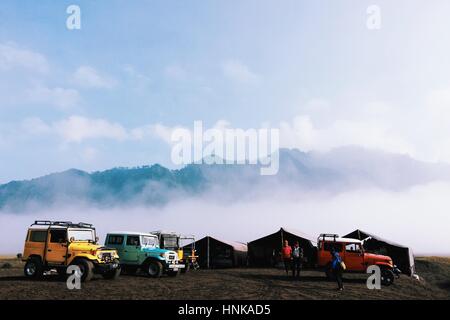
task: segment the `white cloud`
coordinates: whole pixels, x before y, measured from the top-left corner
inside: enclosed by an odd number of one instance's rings
[[[105,119],[97,118],[93,119],[77,115],[73,115],[67,118],[50,123],[46,123],[41,118],[35,117],[27,118],[20,123],[19,130],[12,130],[6,131],[8,137],[12,139],[20,135],[22,138],[33,137],[45,135],[52,135],[60,137],[64,143],[80,143],[87,140],[100,139],[107,139],[119,141],[132,140],[142,140],[148,138],[158,138],[170,143],[171,131],[176,128],[167,127],[161,124],[150,124],[128,129],[119,123],[115,122],[111,122]],[[83,153],[86,159],[91,158],[98,153],[90,149],[86,149]]]
[[[38,86],[34,88],[27,91],[28,101],[44,104],[48,104],[63,109],[68,109],[75,106],[80,102],[81,98],[77,90],[68,88],[54,87],[56,88],[50,88],[43,86]]]
[[[106,75],[100,74],[95,68],[88,66],[80,66],[73,75],[72,80],[74,83],[81,87],[88,88],[100,88],[111,89],[117,85],[117,81],[113,78]]]
[[[0,70],[10,70],[16,68],[22,68],[33,71],[43,73],[47,72],[49,70],[49,66],[46,58],[42,54],[29,50],[19,48],[12,44],[8,43],[0,44]]]
[[[180,130],[180,129],[184,130],[193,136],[193,123],[191,128],[178,125],[179,126],[166,126],[162,124],[158,123],[158,124],[149,125],[149,129],[153,136],[159,138],[168,144],[173,145],[172,137],[172,133],[176,130]],[[210,128],[216,130],[223,131],[228,128],[230,128],[230,123],[225,120],[219,120]],[[203,128],[203,130],[207,130],[209,128]]]
[[[251,71],[249,67],[241,62],[236,60],[228,60],[222,64],[222,70],[225,76],[234,81],[239,83],[248,84],[254,84],[260,82],[260,76],[255,73]]]
[[[415,153],[415,148],[410,142],[395,134],[387,128],[375,123],[361,121],[339,120],[334,121],[328,126],[317,128],[310,117],[305,115],[295,116],[291,122],[284,121],[280,123],[280,146],[286,148],[296,148],[305,151],[317,150],[320,151],[327,151],[337,147],[349,145],[356,145],[372,149],[378,149],[389,152],[398,153],[406,153],[412,155]]]
[[[390,129],[379,124],[368,121],[363,121],[337,120],[323,126],[317,126],[311,117],[307,115],[295,116],[291,121],[282,121],[277,124],[262,123],[257,129],[262,128],[278,128],[280,131],[280,148],[293,148],[305,151],[328,151],[338,147],[353,145],[361,146],[370,149],[375,149],[395,153],[414,155],[416,152],[415,146],[401,136],[393,133]],[[172,146],[171,136],[172,132],[177,129],[187,130],[192,135],[193,124],[189,127],[176,126],[168,127],[161,124],[151,125],[151,132],[168,144]],[[210,128],[216,130],[223,131],[229,128],[233,128],[232,124],[224,120],[219,120]],[[203,128],[204,131],[209,128]]]
[[[67,119],[59,121],[53,124],[55,131],[63,138],[65,142],[81,142],[87,139],[93,139],[104,138],[118,140],[123,140],[127,138],[128,134],[125,128],[121,125],[117,123],[112,123],[104,119],[91,119],[79,116],[71,116]]]
[[[23,120],[20,126],[21,130],[20,131],[25,134],[32,135],[37,135],[49,133],[51,131],[51,127],[44,122],[44,121],[37,117],[30,117],[32,118],[27,118]]]
[[[135,69],[135,67],[131,65],[128,64],[123,67],[123,70],[127,75],[129,79],[134,90],[139,91],[143,91],[149,88],[152,82],[151,78]]]
[[[152,126],[152,131],[156,136],[160,138],[167,143],[171,144],[171,138],[172,132],[174,129],[175,128],[170,128],[165,126],[161,124],[156,124]]]

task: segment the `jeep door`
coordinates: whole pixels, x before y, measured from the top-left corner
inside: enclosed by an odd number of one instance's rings
[[[140,236],[138,235],[127,235],[125,244],[122,256],[121,255],[121,260],[126,264],[136,264],[139,262],[140,246]]]
[[[356,243],[350,243],[345,245],[345,259],[344,259],[346,266],[349,271],[363,271],[365,270],[364,259],[364,255],[360,244]]]
[[[122,264],[123,260],[122,258],[124,253],[124,235],[108,234],[105,241],[105,246],[110,247],[116,249],[118,254]]]
[[[67,229],[50,229],[47,242],[46,255],[46,261],[53,264],[64,264],[66,260],[67,252]]]
[[[43,257],[47,239],[48,231],[46,230],[34,230],[32,229],[28,231],[27,238],[25,244],[23,256],[27,258],[32,255],[37,255],[41,257]]]
[[[341,257],[342,259],[343,257],[343,247],[342,243],[332,242],[328,241],[324,242],[321,241],[319,244],[318,257],[317,256],[318,265],[321,266],[325,266],[332,261],[331,250],[333,249],[337,251]]]

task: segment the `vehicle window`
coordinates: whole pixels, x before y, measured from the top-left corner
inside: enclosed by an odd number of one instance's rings
[[[142,246],[158,247],[158,238],[154,237],[144,236],[142,236]]]
[[[140,244],[139,240],[139,236],[132,236],[128,235],[127,238],[127,242],[125,243],[129,246],[139,246]]]
[[[29,241],[34,242],[46,242],[47,235],[47,231],[31,231],[30,234]]]
[[[178,246],[178,241],[177,237],[164,237],[163,241],[164,243],[164,248],[177,248]]]
[[[349,252],[360,252],[361,250],[360,244],[357,244],[353,243],[351,244],[347,244],[346,247],[346,251]]]
[[[95,242],[95,235],[94,230],[90,229],[69,229],[68,232],[68,238],[73,240],[76,241],[88,241]]]
[[[108,244],[117,245],[121,245],[123,242],[124,236],[118,235],[109,235],[108,240]]]
[[[53,243],[65,243],[67,240],[67,234],[66,230],[50,230],[50,242]]]
[[[330,253],[332,248],[333,248],[338,252],[342,252],[343,247],[342,244],[338,243],[329,242],[325,242],[324,245],[324,250],[326,251],[330,251]]]

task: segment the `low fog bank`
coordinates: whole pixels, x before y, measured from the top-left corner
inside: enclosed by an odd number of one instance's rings
[[[450,183],[432,183],[397,192],[369,189],[353,191],[336,195],[311,194],[306,198],[304,194],[295,199],[295,190],[285,191],[290,197],[283,197],[281,193],[274,194],[272,198],[263,198],[226,204],[209,200],[208,197],[177,201],[162,207],[142,207],[102,209],[95,209],[87,207],[63,207],[37,211],[25,212],[19,215],[0,211],[0,254],[14,254],[22,251],[26,229],[35,219],[79,221],[93,223],[96,227],[102,244],[106,232],[116,230],[152,231],[158,229],[171,230],[187,234],[195,234],[198,239],[206,234],[225,239],[247,242],[275,231],[281,226],[299,229],[314,237],[323,232],[345,234],[358,228],[412,247],[415,254],[437,254],[446,255],[450,253],[450,236],[448,235],[450,198]]]
[[[195,202],[197,198],[207,199],[224,205],[236,202],[260,202],[260,199],[275,198],[274,193],[283,197],[289,197],[288,202],[307,201],[318,198],[334,198],[341,194],[376,188],[390,192],[403,192],[413,187],[432,183],[443,182],[450,183],[450,165],[417,161],[407,156],[349,146],[322,153],[316,152],[304,152],[294,149],[281,149],[279,159],[279,172],[275,175],[260,175],[260,165],[212,165],[202,164],[188,165],[179,170],[170,170],[158,164],[131,168],[115,168],[108,170],[90,173],[76,169],[72,169],[26,181],[14,181],[0,186],[0,211],[20,214],[27,211],[37,211],[48,210],[48,206],[59,207],[65,206],[95,208],[99,210],[121,207],[125,210],[130,207],[158,207],[148,210],[159,211],[161,207],[172,206],[174,202],[184,201],[188,198]]]

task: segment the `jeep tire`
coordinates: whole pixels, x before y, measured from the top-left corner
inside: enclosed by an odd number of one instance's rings
[[[42,278],[44,272],[43,267],[43,265],[40,259],[36,257],[32,257],[27,260],[27,261],[24,267],[24,274],[27,278],[36,279]]]
[[[387,286],[391,285],[394,281],[395,276],[394,275],[393,271],[389,269],[382,269],[381,272],[381,284]]]
[[[78,266],[80,270],[81,274],[81,281],[84,282],[90,281],[92,279],[94,272],[93,273],[94,266],[92,262],[86,259],[78,259],[71,264]]]
[[[158,261],[150,260],[152,261],[149,261],[145,264],[144,269],[148,276],[155,278],[160,278],[163,272],[163,265]]]

